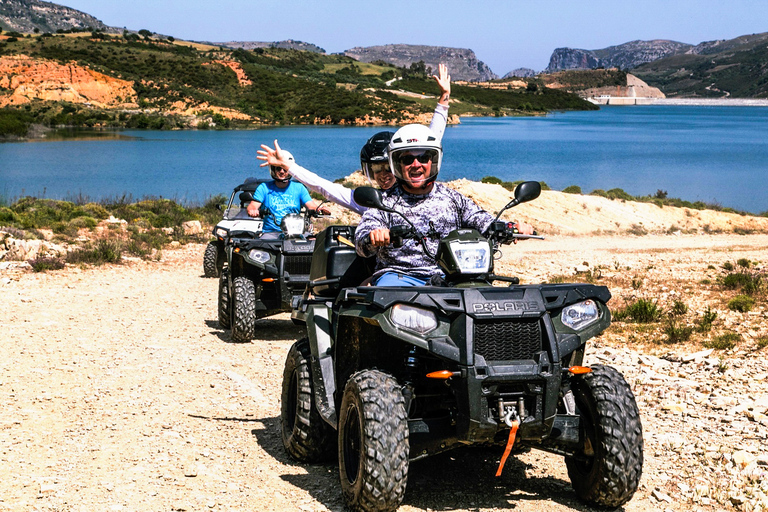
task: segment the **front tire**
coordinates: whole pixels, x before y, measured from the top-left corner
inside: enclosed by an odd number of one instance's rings
[[[321,418],[316,406],[310,364],[310,350],[308,338],[304,338],[293,344],[286,359],[282,385],[281,404],[281,428],[283,445],[287,453],[300,462],[310,463],[328,460],[334,449],[333,429]]]
[[[217,242],[213,241],[207,244],[204,254],[203,263],[204,277],[219,277],[223,267],[223,251],[221,251]]]
[[[621,373],[609,366],[594,365],[591,372],[573,379],[572,388],[582,423],[583,455],[579,457],[566,457],[565,461],[573,488],[579,497],[589,504],[604,507],[618,507],[629,501],[637,489],[642,472],[643,458],[642,426],[634,395]]]
[[[364,370],[351,376],[344,389],[339,420],[338,439],[338,449],[341,485],[346,505],[354,511],[367,511],[386,512],[396,510],[402,501],[406,487],[409,464],[409,434],[404,399],[400,387],[394,377],[376,370]]]
[[[231,325],[231,316],[229,286],[229,275],[228,271],[223,271],[219,279],[218,294],[218,320],[219,326],[223,329],[229,329]]]
[[[245,276],[239,276],[234,279],[233,283],[232,304],[229,306],[232,308],[231,333],[231,337],[232,341],[240,343],[249,342],[255,335],[256,309],[256,297],[255,286],[252,280]]]

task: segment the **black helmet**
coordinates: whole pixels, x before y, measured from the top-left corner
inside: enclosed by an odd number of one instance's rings
[[[362,148],[360,154],[361,168],[368,179],[373,183],[375,182],[374,178],[375,170],[379,170],[380,165],[384,165],[389,170],[388,147],[394,133],[390,131],[383,131],[375,134],[370,138]]]

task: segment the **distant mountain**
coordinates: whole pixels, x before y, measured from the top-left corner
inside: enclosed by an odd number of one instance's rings
[[[474,52],[470,49],[417,45],[393,44],[387,45],[364,47],[357,47],[344,51],[343,54],[363,62],[375,62],[379,61],[389,63],[399,67],[408,67],[413,64],[421,61],[435,73],[440,63],[446,64],[453,80],[476,81],[485,81],[498,78],[484,62],[478,60]]]
[[[573,69],[588,69],[607,68],[632,69],[640,65],[673,55],[685,53],[692,49],[694,45],[667,40],[659,40],[643,41],[637,40],[599,50],[590,50],[567,48],[558,48],[552,54],[549,65],[545,71],[549,73]]]
[[[314,44],[290,39],[284,41],[272,42],[240,41],[220,42],[213,42],[208,44],[236,49],[240,49],[251,50],[257,48],[281,48],[307,51],[324,54],[326,53],[324,49]]]
[[[528,68],[519,68],[509,72],[503,76],[503,79],[511,78],[515,77],[522,78],[534,77],[538,74],[535,70]]]
[[[688,52],[653,61],[635,68],[632,72],[647,83],[661,89],[668,97],[757,98],[768,98],[768,73],[765,66],[768,61],[768,32],[738,37],[734,39],[705,42],[691,48]]]
[[[32,33],[36,31],[43,33],[54,33],[58,30],[83,29],[89,29],[97,31],[118,33],[121,29],[110,27],[94,17],[75,9],[39,0],[0,0],[0,28],[6,31],[15,31],[25,33]]]

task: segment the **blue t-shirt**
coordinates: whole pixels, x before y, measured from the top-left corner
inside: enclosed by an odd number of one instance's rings
[[[280,224],[284,216],[291,213],[299,213],[301,206],[309,202],[311,198],[305,186],[300,183],[291,181],[287,187],[283,189],[276,186],[274,182],[263,183],[258,186],[254,194],[254,200],[270,210],[270,215],[265,216],[263,232],[281,232]]]

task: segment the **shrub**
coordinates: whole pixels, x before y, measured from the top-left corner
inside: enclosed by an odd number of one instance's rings
[[[745,258],[741,258],[736,261],[737,265],[744,268],[749,268],[751,264],[750,260],[749,260]]]
[[[49,270],[59,270],[65,267],[65,263],[62,259],[53,257],[42,257],[28,260],[29,265],[31,266],[34,272],[45,272]]]
[[[734,348],[737,342],[740,342],[742,338],[739,334],[735,333],[727,333],[715,337],[711,340],[707,341],[702,344],[707,348],[712,348],[718,350],[728,350]]]
[[[768,336],[764,336],[757,339],[757,348],[760,350],[768,346]]]
[[[582,190],[580,186],[574,185],[573,185],[566,187],[563,191],[564,193],[575,194],[582,194]]]
[[[669,313],[673,316],[680,316],[685,315],[688,311],[688,306],[680,300],[674,300],[672,306]]]
[[[671,344],[675,344],[680,342],[684,342],[689,340],[694,330],[694,328],[690,326],[679,326],[672,320],[670,320],[664,331],[667,337],[666,343]]]
[[[84,247],[68,253],[66,259],[67,263],[83,263],[95,265],[99,265],[107,263],[119,263],[122,258],[122,246],[118,241],[102,239],[94,246],[90,244]]]
[[[733,273],[725,276],[720,279],[720,284],[727,289],[741,289],[744,294],[750,295],[754,295],[760,292],[763,287],[762,276],[759,274],[737,273]]]
[[[662,317],[662,312],[656,302],[640,298],[635,302],[626,306],[626,307],[613,313],[613,317],[618,321],[630,320],[639,323],[650,323],[658,321]]]
[[[750,311],[753,307],[756,301],[751,297],[747,295],[738,295],[732,299],[728,303],[728,308],[733,311],[736,311],[744,313]]]
[[[707,332],[711,331],[714,322],[717,316],[716,312],[712,311],[710,307],[707,308],[702,316],[699,320],[696,330],[699,332]]]
[[[732,271],[734,268],[733,264],[730,262],[724,262],[722,266],[723,269],[727,271]]]

